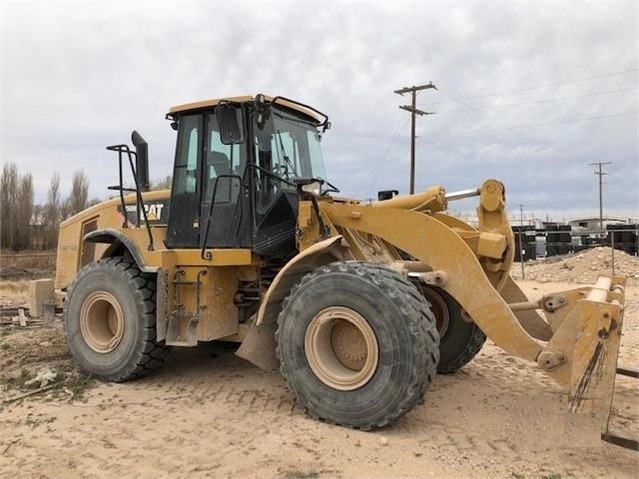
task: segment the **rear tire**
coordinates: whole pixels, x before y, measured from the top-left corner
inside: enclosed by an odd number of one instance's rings
[[[440,288],[424,285],[420,283],[415,285],[431,305],[431,309],[436,319],[437,329],[440,336],[440,360],[436,371],[441,374],[448,374],[456,371],[472,360],[480,351],[486,339],[485,333],[473,322],[466,322],[462,316],[462,309],[458,302],[449,294]]]
[[[435,375],[439,357],[438,338],[434,318],[425,300],[405,278],[391,270],[374,264],[358,262],[337,262],[320,268],[304,277],[284,302],[276,333],[277,351],[282,374],[300,406],[312,416],[332,423],[367,430],[385,426],[407,412],[419,403]]]
[[[104,380],[119,382],[144,376],[162,365],[169,352],[167,347],[156,342],[155,316],[156,308],[155,299],[156,285],[154,276],[142,273],[134,262],[120,257],[113,257],[89,264],[79,273],[69,288],[64,313],[65,335],[68,346],[76,363],[84,370]]]

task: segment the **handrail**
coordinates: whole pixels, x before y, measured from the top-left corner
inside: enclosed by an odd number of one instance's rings
[[[207,217],[207,223],[201,249],[201,259],[206,260],[212,260],[212,253],[206,250],[207,244],[213,212],[218,184],[218,180],[222,178],[238,179],[241,185],[243,185],[242,178],[238,175],[223,175],[216,176],[214,184],[209,210]],[[242,204],[244,195],[241,190],[239,195],[239,201],[237,201],[235,209],[237,210],[240,204]],[[240,208],[242,212],[244,211]]]
[[[141,191],[140,190],[137,173],[133,161],[133,157],[137,157],[137,153],[131,150],[128,145],[124,144],[107,146],[106,149],[110,151],[114,151],[118,153],[119,171],[119,186],[108,187],[109,190],[116,190],[120,192],[120,197],[124,218],[123,228],[128,228],[128,218],[124,196],[124,191],[135,192],[136,196],[136,205],[138,212],[136,220],[136,227],[140,227],[140,210],[142,214],[149,238],[148,250],[152,251],[154,247],[153,237],[151,231]],[[125,188],[123,185],[123,166],[122,166],[123,152],[127,155],[134,180],[135,185],[135,189]]]

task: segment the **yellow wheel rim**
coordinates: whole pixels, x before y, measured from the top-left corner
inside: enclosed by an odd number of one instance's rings
[[[305,335],[305,351],[308,362],[315,375],[325,384],[337,390],[353,390],[363,386],[371,379],[377,367],[379,356],[378,345],[374,332],[366,320],[357,312],[349,308],[338,306],[323,309],[311,320]]]
[[[90,294],[85,300],[82,306],[80,314],[80,323],[81,333],[87,345],[93,350],[99,353],[107,353],[112,351],[120,344],[124,330],[124,316],[120,304],[112,294],[104,291],[98,291]]]

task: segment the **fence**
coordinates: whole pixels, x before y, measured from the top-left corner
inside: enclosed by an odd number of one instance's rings
[[[624,252],[633,256],[639,256],[639,224],[624,224],[620,225],[608,225],[605,230],[598,230],[572,229],[570,225],[548,225],[543,229],[536,229],[533,225],[511,226],[515,237],[515,261],[521,263],[522,275],[525,279],[524,265],[526,261],[534,260],[540,257],[548,257],[578,253],[596,247],[605,246],[611,248],[611,260],[612,274],[615,274],[615,250]]]

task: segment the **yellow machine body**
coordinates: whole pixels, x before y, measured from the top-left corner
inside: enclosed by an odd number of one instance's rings
[[[449,202],[457,198],[440,186],[432,187],[423,192],[371,203],[326,196],[300,199],[297,213],[296,254],[282,259],[269,281],[261,281],[265,260],[247,248],[225,248],[185,249],[165,247],[167,225],[162,220],[171,191],[146,192],[141,195],[150,223],[137,224],[124,216],[119,198],[107,200],[65,221],[60,228],[55,284],[58,290],[65,290],[84,267],[103,258],[125,255],[133,259],[142,272],[157,276],[157,340],[170,345],[194,346],[199,342],[221,339],[242,342],[238,354],[263,367],[275,367],[273,332],[285,298],[306,274],[336,261],[358,260],[383,265],[416,281],[442,289],[460,304],[466,321],[475,323],[494,343],[508,353],[535,363],[569,392],[571,411],[596,413],[606,434],[623,319],[624,277],[602,277],[596,284],[554,293],[534,301],[528,300],[509,275],[514,253],[514,242],[506,211],[504,185],[491,178],[469,194],[479,196],[476,228],[446,213]],[[251,299],[257,306],[249,317],[243,317],[239,305],[248,300],[241,285],[252,285]],[[212,107],[218,103],[212,101],[175,107],[175,111]],[[134,194],[124,197],[124,203],[134,211],[138,200]]]

